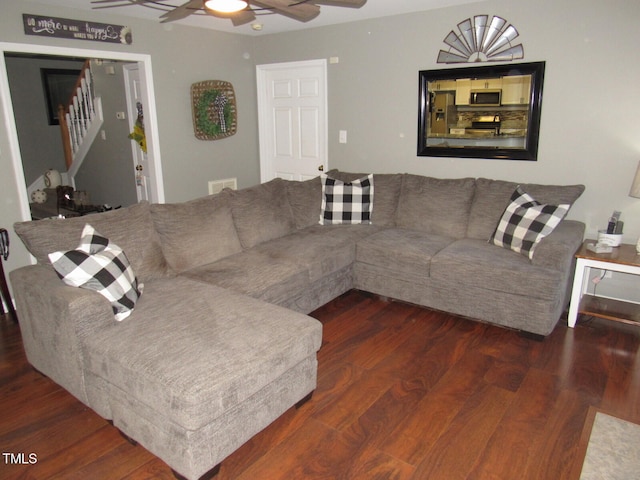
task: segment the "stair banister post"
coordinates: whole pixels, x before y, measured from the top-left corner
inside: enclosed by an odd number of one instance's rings
[[[73,157],[72,148],[71,144],[72,142],[71,134],[68,125],[68,115],[65,111],[64,106],[60,105],[58,107],[58,117],[60,124],[63,149],[66,167],[68,171],[73,161]]]

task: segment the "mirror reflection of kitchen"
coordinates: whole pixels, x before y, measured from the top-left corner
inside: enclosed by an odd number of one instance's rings
[[[526,148],[526,142],[531,86],[531,75],[511,75],[497,78],[436,80],[428,82],[428,88],[430,100],[430,110],[427,127],[427,145],[440,147],[521,148]]]

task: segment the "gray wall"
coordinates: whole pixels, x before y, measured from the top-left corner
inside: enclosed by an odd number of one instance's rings
[[[585,183],[587,190],[569,215],[586,223],[590,237],[603,227],[613,208],[624,211],[625,242],[635,243],[640,234],[640,201],[626,196],[640,157],[640,106],[637,20],[640,16],[640,2],[587,0],[493,0],[418,13],[283,34],[250,37],[114,16],[105,10],[81,13],[28,2],[0,1],[3,14],[0,23],[0,40],[146,53],[152,57],[166,198],[170,203],[206,194],[206,180],[237,176],[241,187],[259,182],[259,172],[255,77],[255,66],[259,64],[339,56],[341,62],[329,66],[329,165],[352,171],[407,172],[444,177],[477,176],[546,183]],[[461,20],[483,13],[504,17],[518,29],[525,52],[524,61],[546,61],[538,162],[416,157],[418,70],[445,67],[436,63],[437,52],[444,47],[443,39]],[[238,100],[238,134],[216,142],[201,142],[193,136],[189,96],[189,84],[208,78],[232,81]],[[132,25],[134,42],[131,46],[28,37],[22,33],[21,13],[25,12]],[[0,177],[0,224],[9,225],[15,220],[16,187],[10,174]],[[13,169],[6,156],[6,132],[0,132],[0,164],[3,174]],[[348,144],[338,144],[338,130],[348,130]]]

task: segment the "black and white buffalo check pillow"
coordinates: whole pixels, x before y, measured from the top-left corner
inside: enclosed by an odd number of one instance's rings
[[[323,173],[321,177],[322,187],[322,201],[320,219],[319,223],[324,225],[339,224],[370,224],[373,205],[374,186],[372,174],[350,182],[344,182],[330,177]]]
[[[570,208],[570,204],[552,205],[541,204],[525,192],[518,186],[512,195],[509,204],[505,210],[492,236],[489,241],[495,245],[510,249],[527,256],[532,259],[536,245],[546,236],[549,235],[566,215]]]
[[[49,258],[55,270],[64,283],[71,286],[94,290],[108,299],[111,304],[116,321],[121,321],[129,316],[142,292],[143,284],[138,285],[137,280],[128,259],[122,249],[97,232],[91,225],[87,224],[83,230],[80,244],[77,249],[65,252],[61,251],[49,254]]]

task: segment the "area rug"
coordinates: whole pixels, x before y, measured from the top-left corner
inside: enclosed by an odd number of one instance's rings
[[[597,411],[593,425],[581,473],[580,480],[627,480],[640,478],[640,425],[635,424]]]

